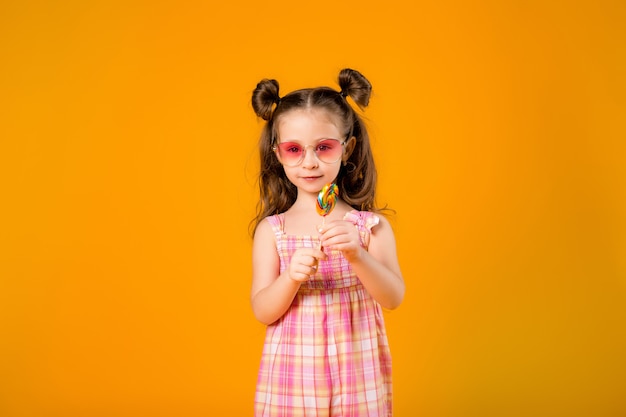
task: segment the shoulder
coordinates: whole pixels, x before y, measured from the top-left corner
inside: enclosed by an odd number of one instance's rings
[[[392,225],[387,217],[379,213],[364,211],[353,210],[345,214],[344,219],[352,222],[362,231],[366,230],[373,236],[385,236],[392,239],[395,239]]]
[[[263,219],[260,224],[268,224],[273,227],[277,227],[281,225],[283,221],[284,215],[284,213],[280,213],[282,214],[279,214],[268,216]]]
[[[275,226],[271,223],[270,219],[275,216],[270,216],[260,222],[255,231],[253,242],[253,251],[254,257],[262,258],[268,255],[268,253],[275,252],[277,247],[276,240]]]
[[[345,214],[344,219],[353,223],[358,227],[366,229],[371,232],[373,228],[381,223],[381,221],[385,222],[386,220],[380,216],[373,212],[365,211],[351,210]]]
[[[371,231],[373,235],[379,234],[378,235],[384,234],[394,238],[394,234],[392,226],[388,218],[383,215],[374,214],[378,219],[376,228]]]
[[[386,256],[392,253],[395,258],[395,250],[396,244],[395,233],[389,220],[383,215],[372,213],[370,215],[377,217],[376,225],[370,229],[370,244],[369,248],[371,253],[386,254],[388,254],[383,256]]]
[[[259,222],[255,231],[254,236],[254,241],[261,240],[265,240],[269,238],[273,238],[275,234],[275,229],[279,226],[280,222],[277,215],[269,216]]]

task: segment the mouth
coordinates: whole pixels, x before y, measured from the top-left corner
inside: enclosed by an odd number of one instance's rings
[[[303,176],[302,179],[306,181],[313,181],[318,179],[322,177],[320,176]]]

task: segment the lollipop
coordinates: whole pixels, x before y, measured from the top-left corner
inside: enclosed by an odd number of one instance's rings
[[[324,186],[318,195],[316,207],[317,211],[319,215],[323,216],[323,220],[322,225],[324,224],[325,218],[335,207],[338,194],[338,186],[333,183],[329,183]]]
[[[319,193],[316,204],[316,209],[318,214],[322,216],[322,227],[324,224],[325,218],[335,207],[338,194],[338,186],[333,183],[329,183],[324,186]],[[320,242],[320,250],[321,248],[321,240]]]
[[[317,200],[316,208],[319,215],[323,216],[323,219],[333,210],[336,204],[336,200],[338,195],[338,187],[335,183],[330,183],[325,185],[319,193]]]

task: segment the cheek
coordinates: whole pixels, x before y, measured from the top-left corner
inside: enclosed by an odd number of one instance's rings
[[[283,169],[285,177],[291,181],[292,183],[293,181],[293,179],[296,178],[296,171],[291,167],[283,166]]]
[[[336,178],[339,174],[341,170],[342,164],[341,160],[331,165],[327,165],[327,172],[334,175],[335,177]]]

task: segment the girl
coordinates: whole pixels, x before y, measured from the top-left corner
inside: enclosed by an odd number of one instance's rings
[[[252,221],[254,235],[251,301],[254,314],[267,328],[255,399],[255,415],[259,417],[288,416],[391,416],[391,361],[381,308],[394,309],[402,302],[405,288],[397,258],[394,234],[387,219],[378,216],[375,204],[376,170],[365,125],[347,101],[348,96],[362,108],[368,105],[372,85],[356,70],[344,69],[339,74],[340,91],[325,87],[297,90],[281,98],[277,80],[262,80],[253,92],[252,105],[257,115],[267,121],[260,137],[261,170],[259,179],[260,197],[257,217]],[[322,221],[316,210],[316,198],[324,185],[332,182],[339,186],[339,195],[335,209]]]

